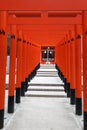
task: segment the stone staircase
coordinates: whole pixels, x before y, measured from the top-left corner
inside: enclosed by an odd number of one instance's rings
[[[61,98],[66,97],[66,93],[64,91],[64,84],[60,78],[59,78],[57,70],[55,69],[55,65],[53,64],[52,66],[51,64],[43,65],[41,63],[40,68],[41,69],[37,70],[37,74],[36,75],[31,81],[32,82],[27,83],[29,84],[28,91],[26,92],[26,96],[33,97],[59,97]]]

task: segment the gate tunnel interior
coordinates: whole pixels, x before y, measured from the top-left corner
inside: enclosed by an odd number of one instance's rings
[[[67,0],[68,1],[61,0],[60,2],[57,0],[49,0],[45,1],[45,0],[39,1],[41,0],[34,0],[27,1],[29,0],[22,1],[24,0],[14,1],[9,0],[7,1],[0,1],[0,42],[3,44],[0,44],[0,76],[1,74],[0,83],[0,99],[2,99],[0,102],[0,128],[4,127],[3,126],[4,117],[5,85],[6,66],[7,44],[7,36],[9,35],[11,36],[10,45],[11,43],[10,50],[10,70],[9,89],[8,112],[13,114],[14,110],[14,96],[15,68],[17,69],[16,85],[16,103],[20,103],[20,90],[23,97],[24,95],[24,87],[26,83],[30,80],[32,76],[34,76],[37,69],[42,62],[41,53],[41,48],[45,46],[49,49],[50,48],[55,47],[55,57],[54,62],[59,72],[60,77],[62,78],[64,82],[67,87],[67,97],[70,97],[71,104],[76,104],[76,115],[82,115],[82,106],[84,113],[84,130],[87,130],[87,73],[87,43],[86,45],[87,39],[87,4],[86,0],[75,0],[71,1]],[[83,84],[81,83],[82,81],[81,77],[82,75],[84,80]],[[16,62],[16,56],[17,58],[17,65]],[[82,95],[82,89],[83,91],[83,98]],[[83,99],[83,106],[82,103],[82,97]],[[27,86],[26,89],[27,92]]]
[[[8,11],[8,34],[10,34],[11,30],[11,26],[13,25],[17,25],[17,29],[23,31],[24,35],[28,36],[29,43],[30,42],[36,44],[37,44],[41,47],[45,46],[49,47],[56,46],[62,42],[63,42],[66,37],[67,34],[68,36],[69,31],[70,31],[74,32],[75,28],[75,27],[73,26],[77,24],[82,25],[82,11],[59,11],[55,10],[55,11],[46,10],[38,11],[39,10],[33,11],[35,10],[31,11],[10,11],[12,10]],[[43,63],[42,58],[40,60],[42,64]],[[53,64],[55,62],[54,60]],[[40,55],[42,56],[42,54]]]

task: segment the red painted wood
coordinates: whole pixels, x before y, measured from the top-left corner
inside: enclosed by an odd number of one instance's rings
[[[84,73],[83,71],[84,83],[84,95],[83,93],[84,99],[83,97],[84,101],[83,99],[84,103],[84,111],[87,112],[87,33],[86,35],[87,29],[87,11],[84,11],[83,14],[83,66],[84,70],[83,68]]]
[[[16,36],[17,34],[16,25],[12,25],[11,28],[11,36],[15,35],[14,36],[16,37],[14,39],[14,37],[12,38],[11,39],[10,52],[10,65],[9,78],[9,88],[8,86],[9,90],[9,96],[14,96],[15,84],[15,78],[16,70],[15,72],[16,68],[16,46],[17,48],[16,44],[17,46],[16,41],[17,36]]]
[[[76,56],[76,98],[82,98],[82,91],[81,78],[81,40],[82,39],[77,37],[80,36],[81,37],[81,30],[82,32],[81,28],[82,29],[80,25],[76,25],[75,28],[75,36],[76,42],[75,40],[76,43],[75,44],[76,54],[75,52]]]
[[[69,33],[70,37],[70,75],[71,79],[70,77],[71,81],[71,89],[75,89],[76,85],[76,73],[75,75],[76,71],[76,65],[75,56],[76,58],[75,52],[76,54],[75,45],[75,32],[74,31],[70,31]]]
[[[0,103],[0,110],[4,110],[4,106],[5,96],[5,84],[6,70],[6,60],[7,46],[7,12],[5,11],[1,11],[0,14],[0,30],[2,31],[3,29],[4,33],[0,34],[0,100],[1,98]]]
[[[5,1],[5,0],[1,1],[0,2],[0,9],[3,10],[3,9],[6,10],[25,10],[23,11],[28,10],[42,10],[40,11],[49,10],[54,10],[52,11],[56,10],[60,10],[58,11],[63,10],[63,11],[68,10],[86,10],[87,8],[87,1],[85,0],[81,1],[83,0],[76,0],[78,1],[74,0],[66,0],[68,1],[62,0],[61,1],[55,0],[56,1],[52,0],[51,1],[49,0],[45,1],[45,0],[24,0],[26,1],[22,0],[18,0],[20,1],[14,0],[16,1],[9,0]]]
[[[17,45],[17,70],[16,83],[16,88],[21,88],[22,75],[22,31],[18,31],[18,38],[21,39],[21,40],[18,40]]]

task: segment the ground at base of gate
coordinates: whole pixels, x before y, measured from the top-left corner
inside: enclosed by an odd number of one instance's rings
[[[83,128],[83,116],[79,116],[75,115],[75,105],[70,105],[70,98],[67,98],[65,91],[64,93],[64,88],[61,84],[61,83],[63,84],[59,77],[53,77],[56,76],[56,72],[52,72],[48,78],[48,73],[50,73],[51,72],[44,72],[44,75],[42,70],[39,70],[37,74],[34,79],[30,82],[28,90],[25,97],[21,97],[21,103],[19,104],[15,104],[15,109],[14,114],[7,114],[7,101],[6,99],[5,113],[5,117],[4,126],[3,130],[82,130]],[[50,85],[50,86],[47,86],[47,83],[51,84]],[[56,86],[59,82],[60,86]],[[6,90],[6,93],[8,93],[8,90]],[[41,84],[46,83],[43,85]],[[51,86],[52,84],[54,86]]]
[[[2,130],[82,130],[82,117],[78,116],[77,117],[74,113],[74,106],[71,106],[69,103],[69,99],[62,98],[64,99],[58,98],[44,98],[28,97],[30,98],[27,97],[23,98],[21,104],[17,107],[15,112],[9,120],[10,121],[6,124],[4,129]]]

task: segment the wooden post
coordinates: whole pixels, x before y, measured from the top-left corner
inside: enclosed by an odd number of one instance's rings
[[[66,85],[67,91],[67,97],[70,97],[70,45],[69,34],[67,34],[66,37],[66,43],[67,49],[66,47],[67,59],[67,87]]]
[[[23,46],[22,57],[22,76],[21,89],[21,96],[25,96],[25,92],[26,82],[25,83],[26,75],[26,38],[24,36],[23,43],[22,42]]]
[[[14,97],[15,83],[15,77],[16,71],[15,73],[16,67],[16,25],[11,25],[11,38],[10,53],[10,66],[9,81],[8,96],[8,113],[13,113],[14,111]]]
[[[76,69],[75,71],[76,67],[75,69],[76,66],[75,61],[75,40],[74,31],[71,31],[69,32],[70,36],[70,60],[71,58],[70,63],[70,77],[71,81],[70,85],[71,83],[70,90],[70,104],[74,105],[75,103],[75,84],[76,80],[75,82],[76,74],[75,76]]]
[[[22,67],[22,31],[18,31],[18,35],[17,44],[17,71],[16,84],[16,103],[20,103],[21,87],[22,75],[21,77],[22,73],[21,73],[23,68]]]
[[[75,25],[75,40],[76,44],[75,42],[76,50],[76,95],[75,93],[76,99],[76,114],[78,115],[82,115],[82,92],[81,77],[81,25]]]
[[[84,84],[83,88],[84,86],[83,93],[83,100],[84,108],[83,106],[84,116],[84,130],[87,130],[87,11],[84,11],[83,14],[83,83],[84,81],[83,86]]]
[[[4,124],[4,110],[5,96],[5,83],[6,69],[6,60],[7,46],[7,12],[5,11],[0,11],[0,129],[3,128]]]

